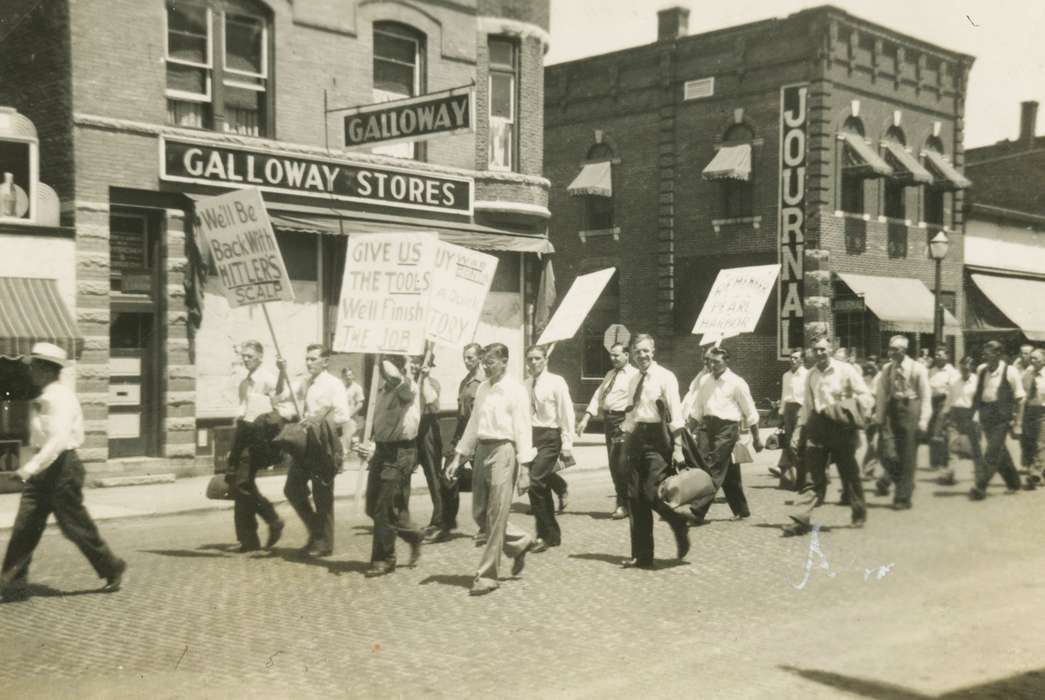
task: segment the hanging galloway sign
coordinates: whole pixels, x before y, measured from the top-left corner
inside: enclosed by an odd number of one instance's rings
[[[238,188],[255,187],[264,191],[280,192],[383,206],[468,215],[472,213],[474,180],[470,178],[385,166],[362,164],[253,150],[231,145],[218,145],[160,136],[160,176],[162,180],[204,183]]]
[[[388,102],[373,104],[348,110],[344,122],[346,148],[398,142],[423,140],[438,136],[471,131],[473,123],[474,90],[469,86]]]
[[[805,193],[807,150],[807,85],[789,85],[781,88],[780,203],[778,231],[778,256],[780,267],[777,298],[779,323],[778,334],[778,357],[786,360],[791,348],[803,345],[803,277],[805,237]]]

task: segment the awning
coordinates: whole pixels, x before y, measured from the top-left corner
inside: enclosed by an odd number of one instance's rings
[[[929,169],[936,179],[936,186],[947,189],[965,189],[971,186],[972,182],[959,172],[947,159],[943,154],[937,151],[927,150],[925,155]]]
[[[77,357],[83,349],[83,338],[79,333],[72,315],[59,296],[55,280],[30,278],[0,277],[0,357],[15,358],[29,354],[34,343],[41,341],[53,343],[65,349],[71,358]]]
[[[1028,339],[1038,342],[1045,341],[1045,306],[1042,302],[1045,298],[1045,281],[1024,279],[981,274],[971,274],[972,280],[988,299],[1013,323],[1021,329]]]
[[[889,331],[933,333],[935,301],[932,292],[920,280],[908,278],[872,276],[849,273],[837,273],[839,277],[855,293],[863,297],[865,304],[879,319],[881,331]],[[957,319],[945,308],[944,313],[944,326],[956,330],[959,326]]]
[[[751,144],[741,144],[732,146],[724,146],[720,148],[713,159],[704,169],[702,173],[703,178],[707,180],[733,179],[744,181],[749,181],[751,169]]]
[[[894,171],[877,152],[858,134],[849,131],[840,133],[838,137],[843,143],[846,149],[846,169],[857,171],[869,177],[892,176]]]
[[[608,197],[612,197],[612,164],[608,161],[585,164],[576,178],[567,187],[568,192],[573,196],[584,195],[590,195]]]
[[[898,178],[912,181],[921,184],[933,184],[933,178],[927,169],[919,162],[917,158],[907,151],[903,145],[893,140],[885,140],[881,143],[886,150],[886,158],[894,169],[894,176]]]

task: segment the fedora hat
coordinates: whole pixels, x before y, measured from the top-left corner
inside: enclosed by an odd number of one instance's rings
[[[68,357],[66,351],[60,347],[54,344],[46,342],[38,342],[33,344],[28,360],[36,360],[51,363],[60,367],[65,367],[68,361]]]

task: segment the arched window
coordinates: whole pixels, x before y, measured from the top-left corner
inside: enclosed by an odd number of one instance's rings
[[[839,207],[843,212],[861,215],[865,214],[865,181],[869,178],[874,178],[890,175],[892,170],[871,146],[866,142],[863,124],[859,118],[851,116],[844,123],[839,136]]]
[[[885,179],[884,192],[884,216],[889,219],[906,220],[906,204],[905,200],[906,182],[899,177],[889,177]],[[902,149],[905,145],[906,141],[903,131],[894,125],[887,130],[884,141],[888,154],[893,152],[889,150],[892,144],[898,145]],[[898,167],[893,169],[898,171]]]
[[[924,213],[923,217],[925,223],[942,227],[946,226],[945,215],[947,191],[944,187],[927,185],[923,187],[924,207]],[[926,143],[925,151],[943,155],[943,143],[935,137],[930,137]]]
[[[614,200],[612,196],[585,196],[585,215],[584,229],[589,230],[609,230],[614,228]],[[608,163],[613,160],[613,152],[607,144],[596,144],[589,149],[586,160],[593,163],[599,162]],[[612,176],[612,166],[610,170]]]
[[[217,130],[249,136],[270,136],[274,133],[271,121],[272,90],[269,67],[271,59],[272,25],[270,13],[262,5],[251,0],[168,0],[166,8],[166,89],[168,122],[177,126]]]
[[[714,157],[702,172],[702,179],[719,182],[721,202],[718,218],[726,220],[748,218],[754,215],[754,192],[751,163],[754,134],[750,127],[742,123],[738,123],[731,126],[724,135],[723,141],[717,149]]]
[[[603,141],[590,146],[580,172],[567,187],[569,194],[578,198],[580,209],[580,227],[583,241],[587,234],[598,233],[613,234],[616,239],[614,212],[613,185],[613,167],[615,160],[615,155],[611,147]]]
[[[373,99],[375,103],[414,97],[425,92],[424,52],[425,42],[424,34],[406,25],[394,22],[376,22],[373,26]],[[423,144],[411,142],[374,147],[371,152],[378,154],[420,160],[423,156]]]

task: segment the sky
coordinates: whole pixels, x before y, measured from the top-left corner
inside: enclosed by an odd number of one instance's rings
[[[830,3],[854,15],[950,50],[975,56],[966,104],[966,149],[1018,136],[1021,101],[1034,99],[1045,105],[1045,39],[1039,34],[1045,26],[1045,0],[834,0]],[[773,17],[782,17],[817,4],[798,0],[730,0],[726,2],[696,0],[551,0],[551,47],[544,60],[549,65],[656,41],[656,11],[678,5],[690,8],[689,29],[690,35]],[[1045,134],[1045,106],[1040,108],[1037,133]]]

